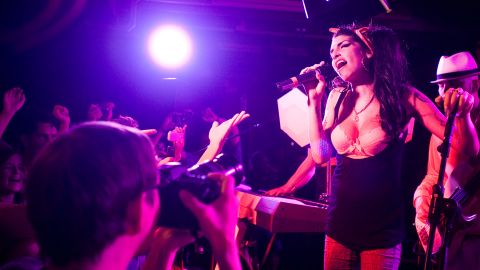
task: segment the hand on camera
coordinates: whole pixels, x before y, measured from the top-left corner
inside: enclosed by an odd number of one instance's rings
[[[139,249],[137,255],[149,254],[148,255],[142,269],[145,270],[163,270],[172,269],[175,256],[178,250],[182,247],[194,241],[195,240],[190,231],[162,227],[158,228],[147,238]]]
[[[186,191],[180,191],[179,195],[182,201],[187,208],[190,209],[198,221],[201,231],[211,244],[215,255],[220,257],[225,251],[236,247],[234,236],[235,236],[235,228],[237,223],[239,202],[235,194],[234,184],[235,182],[234,178],[220,173],[213,173],[208,176],[220,182],[221,182],[221,193],[218,199],[209,204],[205,204],[199,200],[193,195]]]

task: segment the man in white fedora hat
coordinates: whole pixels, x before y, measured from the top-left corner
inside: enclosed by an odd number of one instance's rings
[[[476,75],[480,74],[480,70],[477,65],[472,55],[468,52],[461,52],[448,56],[441,56],[437,70],[437,79],[431,82],[434,83],[438,83],[466,78],[477,78]]]
[[[441,56],[437,71],[437,79],[431,82],[437,84],[439,95],[436,99],[437,104],[441,101],[444,94],[448,89],[453,88],[460,93],[466,91],[473,96],[474,101],[470,116],[479,135],[480,110],[478,93],[480,86],[479,76],[480,70],[472,55],[468,52],[460,52],[449,56]],[[480,169],[479,157],[472,159],[452,150],[449,157],[445,171],[444,183],[445,187],[445,197],[450,197],[457,187],[467,189],[472,198],[463,203],[463,215],[478,214],[480,219],[480,204],[478,200],[480,193],[470,187],[472,183],[480,181],[470,181],[475,179],[480,180],[478,173]],[[441,160],[441,156],[437,149],[443,140],[432,135],[430,142],[427,174],[415,192],[413,202],[416,209],[415,225],[419,236],[420,242],[425,250],[428,240],[429,225],[427,221],[433,185],[437,184]],[[480,257],[478,251],[480,247],[480,221],[476,220],[464,227],[457,226],[451,244],[448,249],[446,269],[480,269]],[[439,231],[436,231],[433,252],[437,252],[442,242]],[[463,193],[458,193],[459,189],[454,197]]]

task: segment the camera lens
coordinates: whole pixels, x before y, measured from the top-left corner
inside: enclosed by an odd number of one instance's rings
[[[187,190],[204,203],[211,203],[220,196],[221,186],[219,182],[208,177],[209,173],[219,172],[234,177],[237,186],[244,178],[243,166],[232,156],[221,154],[211,161],[196,165],[187,169],[183,166],[179,164],[173,165],[167,165],[160,170],[162,186],[160,190],[161,210],[158,225],[161,226],[184,229],[198,229],[198,222],[190,211],[185,208],[178,195],[180,190]]]
[[[240,184],[244,179],[244,172],[242,164],[240,164],[234,156],[230,155],[226,155],[222,153],[218,155],[211,161],[201,164],[194,166],[187,170],[187,174],[191,177],[199,178],[205,177],[208,173],[217,172],[221,172],[226,175],[234,177],[235,181],[235,185]]]

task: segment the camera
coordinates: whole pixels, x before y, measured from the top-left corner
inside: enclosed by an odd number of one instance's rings
[[[214,201],[220,196],[221,190],[221,183],[214,179],[209,178],[208,173],[218,172],[233,176],[237,186],[244,178],[243,166],[233,156],[221,154],[212,160],[189,168],[177,163],[170,163],[160,169],[161,179],[162,184],[159,189],[160,193],[160,214],[157,225],[171,228],[197,230],[199,227],[198,222],[192,212],[185,207],[179,196],[179,191],[184,190],[189,191],[198,199],[204,203],[208,204]]]

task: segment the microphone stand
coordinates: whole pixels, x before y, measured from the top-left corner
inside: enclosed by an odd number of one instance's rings
[[[433,269],[432,258],[432,254],[436,228],[439,226],[441,217],[443,216],[445,228],[443,241],[439,253],[440,257],[438,265],[438,269],[443,270],[445,267],[447,261],[448,247],[450,243],[450,239],[453,232],[453,219],[454,215],[457,211],[458,207],[457,203],[453,200],[444,198],[444,189],[443,182],[447,158],[448,158],[451,142],[451,138],[455,116],[458,110],[458,100],[448,118],[445,129],[443,143],[437,148],[441,155],[441,161],[437,183],[433,187],[433,188],[428,217],[428,221],[430,225],[430,230],[425,260],[424,270],[428,270]]]

